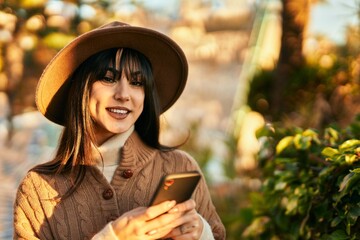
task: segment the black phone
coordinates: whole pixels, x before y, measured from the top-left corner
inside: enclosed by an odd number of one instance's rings
[[[200,173],[197,171],[186,172],[176,173],[170,174],[163,176],[151,201],[150,205],[154,205],[158,204],[167,200],[174,200],[178,203],[180,203],[190,199],[201,177]]]

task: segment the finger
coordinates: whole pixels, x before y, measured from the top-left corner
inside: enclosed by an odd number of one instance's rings
[[[189,231],[190,230],[183,231],[181,232],[180,230],[196,228],[199,228],[201,219],[199,217],[196,211],[195,210],[191,210],[191,211],[184,214],[180,212],[170,214],[166,214],[161,217],[164,217],[169,216],[170,218],[176,215],[177,215],[177,218],[173,220],[169,221],[169,223],[168,224],[164,224],[163,227],[158,229],[160,231],[167,231],[169,232],[167,236],[168,237],[172,237],[181,235]],[[182,226],[181,228],[179,227]]]
[[[167,213],[163,214],[160,216],[151,220],[147,221],[143,228],[148,234],[153,234],[159,232],[167,232],[166,234],[170,232],[173,229],[183,224],[185,220],[189,217],[183,217],[185,213],[179,212],[175,213],[171,214]],[[156,232],[153,231],[156,230]]]
[[[174,201],[167,201],[148,208],[142,211],[137,212],[137,214],[133,214],[129,219],[128,228],[140,236],[145,235],[153,235],[157,233],[159,228],[163,228],[163,225],[170,224],[168,223],[177,217],[173,215],[172,219],[166,218],[162,216],[173,207],[175,206],[176,202]]]
[[[142,227],[142,231],[144,231],[149,235],[153,235],[158,233],[159,232],[164,232],[168,233],[173,229],[177,227],[186,223],[188,223],[195,222],[199,220],[198,215],[195,209],[189,210],[186,212],[176,211],[173,213],[165,213],[151,220],[146,221],[146,224]],[[182,204],[180,204],[180,208],[184,210],[190,209],[194,207],[195,205],[194,201],[192,200],[186,203]]]
[[[152,230],[146,234],[149,237],[151,237],[151,239],[169,239],[166,236],[170,233],[171,229],[156,229]]]
[[[145,213],[147,209],[146,207],[138,207],[136,208],[131,210],[123,214],[122,216],[125,216],[129,218],[130,219],[136,218],[137,217]]]
[[[164,202],[154,206],[152,206],[146,209],[145,213],[140,216],[144,221],[148,221],[157,217],[167,212],[175,206],[176,202],[174,201],[166,201]]]
[[[184,234],[192,232],[197,230],[198,227],[199,229],[199,225],[196,221],[195,223],[191,223],[185,224],[179,227],[179,229],[182,235],[183,234]]]
[[[182,212],[168,213],[171,215],[175,214],[178,215],[180,214],[180,216],[177,220],[177,221],[173,223],[173,225],[177,224],[176,227],[189,223],[190,224],[196,222],[198,222],[200,219],[198,215],[198,214],[195,209],[193,209],[186,212]]]
[[[182,203],[178,204],[168,212],[171,213],[178,212],[183,212],[188,211],[194,209],[195,209],[196,205],[195,201],[192,199],[190,199]]]
[[[172,230],[169,234],[165,236],[165,238],[180,239],[198,239],[198,238],[201,234],[201,232],[198,226],[193,225],[189,224],[185,224],[187,225],[183,225]]]
[[[176,202],[174,201],[169,201],[147,208],[143,207],[139,207],[123,214],[123,215],[113,222],[113,227],[116,233],[124,232],[135,234],[139,236],[144,236],[148,232],[152,230],[156,227],[147,226],[146,222],[150,219],[156,218],[158,216],[166,212],[170,209],[175,206]]]
[[[137,208],[125,213],[120,217],[112,223],[115,232],[117,235],[122,237],[118,239],[129,239],[130,236],[135,239],[139,239],[143,240],[148,239],[156,239],[162,237],[172,230],[168,228],[166,232],[163,226],[168,223],[181,216],[181,214],[172,214],[171,219],[168,215],[167,217],[162,216],[170,209],[175,206],[176,202],[174,201],[168,201],[148,208],[142,207]],[[157,230],[161,228],[161,231]]]
[[[137,208],[125,213],[114,221],[113,221],[112,225],[114,230],[117,231],[121,231],[119,230],[123,229],[130,224],[130,221],[142,214],[146,211],[146,208],[142,207],[139,207]]]

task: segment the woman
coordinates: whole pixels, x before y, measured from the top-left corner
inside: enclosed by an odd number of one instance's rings
[[[225,239],[225,231],[212,203],[205,181],[201,180],[191,199],[182,203],[168,201],[149,207],[151,199],[162,176],[170,173],[200,170],[195,160],[182,151],[161,145],[159,141],[159,116],[176,101],[184,89],[187,77],[187,61],[180,47],[165,35],[149,29],[131,26],[120,22],[113,22],[78,37],[60,51],[48,65],[39,81],[36,96],[37,107],[42,114],[50,120],[65,127],[64,128],[54,160],[31,169],[20,185],[14,207],[14,239],[214,239]]]

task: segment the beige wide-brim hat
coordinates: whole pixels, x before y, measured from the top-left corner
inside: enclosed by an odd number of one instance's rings
[[[144,54],[149,60],[151,64],[156,87],[159,97],[162,114],[173,105],[182,93],[186,84],[188,73],[188,66],[186,58],[181,48],[171,39],[162,33],[146,28],[134,26],[119,22],[112,22],[88,32],[76,38],[62,49],[57,54],[46,67],[38,83],[36,94],[36,104],[39,111],[47,118],[51,121],[61,125],[64,125],[65,106],[70,85],[69,78],[80,64],[94,54],[107,49],[121,47],[134,49]]]

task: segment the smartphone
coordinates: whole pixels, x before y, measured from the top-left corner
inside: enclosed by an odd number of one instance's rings
[[[201,177],[200,173],[197,171],[191,171],[189,172],[175,173],[163,176],[161,180],[153,197],[150,205],[154,205],[158,204],[167,200],[174,200],[178,203],[180,203],[190,199]]]

